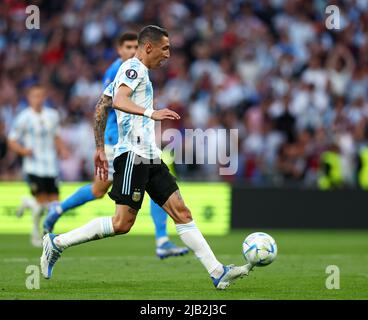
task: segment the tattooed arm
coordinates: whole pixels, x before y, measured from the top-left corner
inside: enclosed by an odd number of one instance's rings
[[[108,177],[108,163],[104,149],[104,135],[105,131],[108,112],[108,107],[111,107],[112,103],[112,98],[106,95],[102,95],[96,106],[95,114],[94,127],[94,131],[96,147],[96,152],[94,157],[95,167],[95,175],[99,176],[101,180],[106,181]]]
[[[112,98],[108,96],[103,94],[99,100],[96,106],[94,120],[94,133],[95,137],[96,149],[100,150],[104,150],[104,135],[105,131],[108,112],[108,108],[112,106]]]

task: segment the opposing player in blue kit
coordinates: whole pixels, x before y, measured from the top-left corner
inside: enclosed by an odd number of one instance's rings
[[[114,146],[118,141],[118,128],[116,114],[114,109],[109,108],[104,140],[105,142],[105,150],[109,165],[108,180],[104,182],[96,176],[93,183],[83,186],[61,203],[57,202],[51,205],[46,218],[43,224],[44,233],[52,232],[55,224],[61,216],[69,210],[77,207],[89,202],[103,197],[107,192],[112,184],[114,152]],[[155,226],[156,248],[156,255],[161,259],[173,256],[177,256],[186,254],[190,251],[185,247],[177,247],[169,238],[167,232],[167,215],[165,211],[151,200],[151,215]],[[114,61],[104,74],[103,83],[104,90],[112,83],[122,63],[135,55],[138,45],[138,38],[136,33],[131,32],[127,32],[119,37],[117,44],[117,52],[120,57]]]

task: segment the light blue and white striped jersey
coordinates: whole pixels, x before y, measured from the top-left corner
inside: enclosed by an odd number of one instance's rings
[[[104,138],[105,144],[111,146],[115,145],[118,141],[118,131],[116,114],[113,108],[108,108],[108,115],[106,125]],[[103,88],[106,89],[113,81],[123,61],[120,57],[114,61],[106,71],[103,78]]]
[[[22,144],[26,148],[31,149],[33,153],[32,156],[23,158],[23,172],[41,177],[58,177],[58,172],[57,153],[55,143],[55,138],[59,133],[59,116],[57,111],[51,108],[43,107],[41,112],[38,113],[29,107],[19,113],[15,119],[9,134],[9,139],[15,140]]]
[[[155,121],[147,117],[125,113],[115,109],[117,117],[118,129],[119,137],[118,142],[115,146],[115,158],[121,154],[126,152],[131,151],[144,158],[151,159],[160,157],[161,152],[158,148],[155,141]],[[124,62],[121,66],[113,82],[105,89],[104,94],[114,98],[119,87],[124,84],[131,88],[133,92],[130,99],[136,104],[147,109],[153,109],[153,91],[152,84],[149,78],[148,69],[139,59],[134,57]]]

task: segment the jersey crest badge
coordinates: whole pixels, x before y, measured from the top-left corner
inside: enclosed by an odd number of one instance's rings
[[[137,71],[136,71],[133,69],[128,69],[125,74],[126,74],[126,76],[130,79],[136,79],[137,77]]]
[[[141,193],[136,191],[134,193],[133,191],[132,200],[136,202],[140,201],[141,197]]]

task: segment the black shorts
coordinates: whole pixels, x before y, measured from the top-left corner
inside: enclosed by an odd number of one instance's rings
[[[141,157],[133,152],[129,151],[122,154],[114,159],[114,169],[112,190],[109,193],[110,198],[114,200],[116,204],[127,205],[134,209],[139,210],[141,207],[145,191],[146,191],[154,202],[161,206],[165,203],[172,193],[178,190],[175,177],[171,175],[167,166],[161,159],[146,159]]]
[[[50,194],[59,194],[58,181],[59,180],[55,177],[40,177],[35,175],[29,174],[28,174],[26,178],[31,190],[32,195],[36,195],[41,193]]]

